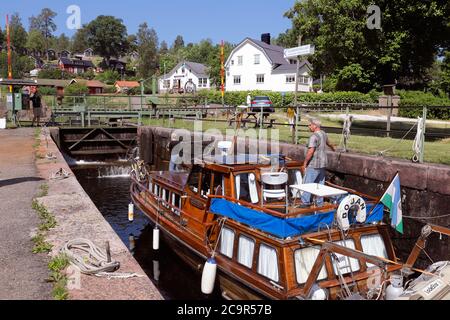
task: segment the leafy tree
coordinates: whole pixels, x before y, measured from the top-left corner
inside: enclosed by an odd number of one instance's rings
[[[88,30],[86,26],[83,26],[83,27],[77,30],[72,39],[72,44],[71,51],[74,52],[82,52],[88,48],[89,48],[88,37]]]
[[[441,66],[442,71],[441,78],[441,88],[447,95],[450,99],[450,51],[446,51],[444,60]]]
[[[22,24],[21,19],[18,13],[14,13],[11,17],[10,26],[10,30],[11,42],[12,44],[15,48],[17,53],[24,53],[26,48],[28,34]]]
[[[0,26],[0,45],[4,43],[6,39],[6,37],[1,28]]]
[[[159,65],[158,48],[158,39],[157,34],[155,30],[148,27],[147,23],[144,23],[139,26],[139,29],[137,35],[137,50],[139,54],[138,74],[141,78],[145,79],[156,73]]]
[[[87,86],[83,84],[78,83],[74,83],[70,85],[65,89],[65,94],[68,95],[77,95],[88,94],[89,92],[89,90]]]
[[[97,53],[106,59],[108,63],[112,57],[119,57],[127,52],[127,30],[121,19],[118,19],[112,16],[105,16],[101,15],[87,25],[87,38],[89,46]]]
[[[131,53],[138,50],[138,36],[136,35],[128,35],[127,40],[127,44],[128,52]]]
[[[46,42],[44,37],[40,31],[34,29],[29,32],[26,45],[27,49],[31,50],[35,50],[43,52],[46,48]]]
[[[216,45],[214,49],[211,52],[206,63],[211,83],[211,84],[217,86],[215,87],[220,87],[221,83],[221,45]],[[230,55],[233,49],[233,45],[231,43],[225,42],[224,47],[224,53],[225,63]]]
[[[442,48],[448,48],[450,36],[450,3],[444,0],[432,0],[424,2],[419,0],[400,0],[396,1],[380,0],[376,2],[382,11],[381,30],[367,28],[367,8],[374,3],[370,0],[306,0],[296,2],[293,8],[285,14],[293,23],[293,27],[278,37],[278,43],[286,47],[296,46],[299,34],[303,35],[303,44],[313,43],[316,47],[316,54],[310,59],[314,67],[314,75],[317,79],[321,75],[331,76],[337,79],[337,86],[348,86],[352,89],[368,91],[377,85],[392,83],[397,79],[405,86],[417,83],[423,85],[426,70],[432,66],[436,56]],[[350,77],[351,85],[344,83]]]
[[[177,52],[179,49],[184,48],[185,45],[183,37],[180,35],[178,35],[175,40],[173,44],[172,49],[175,52]]]
[[[54,79],[65,80],[72,79],[76,76],[74,74],[58,69],[44,69],[40,71],[39,72],[38,77],[42,79]]]
[[[34,68],[34,62],[30,57],[18,55],[16,52],[12,52],[12,62],[13,78],[20,78],[24,77],[28,72]],[[8,63],[7,52],[0,52],[0,78],[7,78],[8,74]]]
[[[71,46],[71,43],[69,38],[63,33],[57,38],[55,38],[55,49],[59,51],[66,50],[70,50]]]
[[[160,45],[159,53],[160,55],[164,55],[168,53],[169,51],[168,46],[166,41],[162,41]]]
[[[95,78],[95,79],[105,83],[106,84],[110,85],[114,85],[116,81],[120,80],[121,78],[120,74],[116,71],[110,70],[106,70],[105,72],[98,74]]]
[[[57,27],[53,19],[57,16],[56,12],[55,12],[48,8],[44,8],[41,12],[37,17],[32,16],[30,19],[30,30],[37,30],[41,32],[45,39],[45,49],[48,50],[49,48],[49,41],[53,36],[53,32],[57,31]]]

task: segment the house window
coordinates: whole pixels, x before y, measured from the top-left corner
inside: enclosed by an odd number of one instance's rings
[[[256,79],[257,84],[263,84],[265,81],[265,75],[263,74],[258,74],[257,77],[257,81]]]
[[[236,85],[240,85],[241,83],[241,77],[240,75],[238,76],[234,76],[234,84]]]
[[[286,78],[286,83],[288,84],[295,83],[296,81],[295,75],[287,75]]]
[[[238,258],[238,262],[243,265],[250,269],[252,268],[254,251],[255,247],[255,241],[245,236],[241,236],[239,237]]]
[[[260,56],[261,58],[260,54],[255,54],[254,57],[254,63],[255,65],[259,65],[260,63]]]
[[[205,78],[199,78],[199,88],[205,87],[206,89],[207,85],[207,80],[209,79]]]
[[[311,79],[307,76],[301,76],[299,79],[301,84],[306,85],[308,85],[310,80]]]
[[[243,65],[243,56],[239,56],[237,57],[238,59],[238,65],[241,66]]]
[[[231,64],[233,67],[234,64],[234,60],[231,60]]]
[[[164,80],[163,83],[163,88],[167,89],[170,88],[170,80]]]
[[[264,244],[261,244],[259,252],[258,265],[258,274],[266,277],[276,282],[280,281],[279,280],[279,276],[278,263],[277,253],[275,249]]]

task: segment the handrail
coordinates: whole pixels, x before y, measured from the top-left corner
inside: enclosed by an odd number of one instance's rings
[[[330,205],[318,208],[306,208],[297,212],[293,213],[285,214],[266,208],[259,206],[243,201],[239,200],[226,196],[213,196],[211,195],[207,197],[210,199],[221,199],[240,204],[255,210],[261,211],[279,218],[283,218],[283,219],[295,217],[309,213],[317,212],[318,211],[313,209],[319,209],[322,211],[329,209],[335,209],[338,207],[335,205]]]

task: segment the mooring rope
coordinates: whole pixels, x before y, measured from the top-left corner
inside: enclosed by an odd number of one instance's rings
[[[99,248],[92,241],[85,239],[75,239],[70,241],[69,241],[60,249],[60,253],[66,255],[72,264],[80,270],[82,274],[93,275],[99,277],[105,277],[109,279],[117,278],[124,279],[143,276],[135,273],[113,273],[120,268],[120,263],[116,261],[108,261],[108,257],[106,251]]]

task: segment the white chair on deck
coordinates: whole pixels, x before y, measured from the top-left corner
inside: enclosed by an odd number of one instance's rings
[[[272,200],[277,199],[281,200],[285,200],[286,212],[288,207],[288,174],[283,172],[270,172],[266,173],[261,173],[261,196],[262,206],[264,206],[264,202],[270,199]]]

